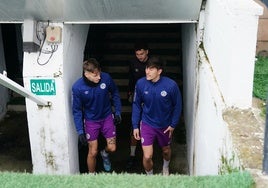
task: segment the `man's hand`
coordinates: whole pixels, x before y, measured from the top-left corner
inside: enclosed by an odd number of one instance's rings
[[[114,122],[115,126],[119,126],[117,125],[121,124],[121,119],[122,121],[121,116],[122,115],[115,115],[114,118]]]
[[[174,130],[174,128],[170,126],[168,126],[168,128],[163,132],[165,133],[169,132],[169,138],[171,138]]]
[[[85,134],[80,134],[79,137],[79,141],[81,144],[86,146],[88,144]]]
[[[133,130],[133,135],[136,140],[140,140],[141,139],[140,136],[140,132],[138,128],[134,129]]]

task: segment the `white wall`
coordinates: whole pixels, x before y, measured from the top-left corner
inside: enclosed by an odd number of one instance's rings
[[[214,0],[207,0],[204,11],[201,10],[199,24],[186,24],[182,26],[183,54],[184,92],[184,111],[187,134],[187,141],[189,170],[191,175],[217,175],[223,167],[221,159],[225,158],[227,161],[232,158],[238,158],[232,146],[232,140],[227,125],[223,120],[222,115],[225,109],[232,106],[240,108],[247,108],[251,107],[253,81],[254,61],[256,43],[258,16],[261,12],[261,8],[252,2],[246,0],[226,1]],[[238,159],[232,164],[234,168],[240,165]]]
[[[41,95],[40,97],[52,103],[52,107],[39,107],[33,102],[26,98],[26,104],[29,133],[30,138],[33,169],[33,173],[38,174],[63,174],[78,173],[77,138],[71,118],[70,113],[70,103],[71,99],[70,94],[70,88],[75,78],[81,75],[79,69],[81,70],[81,63],[83,59],[83,52],[86,42],[88,27],[87,25],[68,25],[66,26],[61,23],[50,23],[54,26],[60,26],[62,29],[62,42],[58,45],[58,49],[54,52],[50,58],[51,54],[41,53],[39,57],[39,52],[33,53],[24,52],[23,75],[25,88],[31,90],[30,81],[38,79],[51,79],[55,80],[56,91],[56,95]],[[46,42],[42,48],[48,51],[52,49]]]
[[[183,111],[186,128],[187,155],[189,172],[192,172],[193,166],[194,138],[195,132],[194,125],[196,113],[196,108],[195,110],[196,102],[196,91],[198,91],[198,88],[196,88],[197,68],[197,48],[198,46],[196,32],[196,24],[182,24],[182,32],[181,36],[182,40],[182,45],[183,53],[182,51],[183,61],[183,102],[184,106]]]
[[[8,90],[8,89],[0,84],[0,121],[3,118],[6,113],[7,109],[7,103],[9,99]],[[0,27],[0,73],[2,74],[5,69],[6,72],[6,65],[4,51],[2,37],[1,24]]]
[[[71,105],[71,87],[74,82],[82,75],[82,68],[83,58],[84,54],[83,54],[87,38],[88,25],[65,25],[64,35],[67,39],[64,44],[64,58],[63,63],[64,61],[63,72],[64,72],[63,77],[65,95],[66,117],[66,126],[68,130],[68,134],[67,137],[69,138],[68,142],[69,148],[69,152],[72,156],[69,161],[70,165],[70,172],[77,172],[79,166],[78,163],[77,134],[73,120]]]
[[[214,73],[223,96],[224,100],[228,106],[235,106],[241,108],[251,108],[252,100],[253,77],[254,69],[254,62],[255,56],[257,35],[258,17],[262,12],[262,8],[253,1],[251,0],[237,0],[233,1],[229,0],[221,1],[223,0],[208,0],[206,6],[205,26],[203,43]]]
[[[199,51],[199,56],[198,75],[197,84],[199,89],[196,101],[198,101],[196,112],[195,123],[194,148],[194,165],[193,169],[192,174],[197,175],[214,175],[219,173],[220,168],[222,164],[222,157],[227,159],[227,160],[231,159],[233,153],[236,158],[236,154],[232,147],[231,140],[228,129],[227,124],[224,122],[222,114],[226,106],[222,99],[220,91],[215,80],[215,75],[214,75],[210,64],[207,60],[205,55],[201,48]]]

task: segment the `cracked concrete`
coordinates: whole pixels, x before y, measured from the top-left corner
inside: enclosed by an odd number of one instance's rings
[[[238,151],[239,158],[241,162],[243,167],[251,173],[255,181],[257,188],[261,188],[268,187],[268,176],[262,174],[263,151],[264,141],[265,117],[261,113],[261,107],[264,102],[258,99],[254,98],[253,99],[252,109],[243,110],[234,108],[227,109],[223,115],[224,120],[226,121],[229,126],[231,133],[235,149]]]

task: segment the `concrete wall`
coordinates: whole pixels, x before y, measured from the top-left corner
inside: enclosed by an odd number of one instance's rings
[[[182,52],[183,60],[182,58],[183,64],[183,101],[184,107],[183,111],[186,128],[187,148],[187,153],[189,173],[193,171],[193,167],[194,145],[194,140],[195,131],[194,126],[196,113],[197,99],[196,101],[198,89],[196,85],[197,71],[197,51],[198,45],[196,31],[196,24],[182,24],[182,44],[183,54]]]
[[[78,164],[79,160],[78,159],[77,138],[77,134],[73,120],[72,110],[71,105],[71,87],[74,82],[82,75],[82,68],[83,58],[84,54],[83,54],[86,42],[87,33],[89,25],[65,25],[64,35],[66,39],[64,43],[64,58],[63,63],[64,61],[63,72],[64,72],[63,77],[63,82],[65,94],[65,103],[66,109],[65,107],[66,113],[65,111],[66,117],[66,127],[68,130],[67,132],[69,152],[74,156],[69,160],[70,167],[70,172],[77,172],[79,166]]]
[[[62,42],[58,44],[58,48],[51,54],[35,52],[31,53],[25,52],[24,54],[23,75],[25,88],[31,90],[32,86],[30,84],[31,81],[41,79],[46,79],[53,80],[55,84],[56,95],[40,95],[43,99],[52,102],[52,107],[38,107],[35,103],[26,98],[27,115],[32,157],[33,169],[33,173],[38,174],[65,174],[76,173],[79,171],[78,166],[77,133],[75,132],[70,109],[71,97],[70,88],[76,78],[81,75],[81,64],[83,60],[83,52],[87,36],[88,26],[86,25],[68,25],[66,26],[61,23],[51,23],[52,26],[60,26],[62,29]],[[52,50],[50,45],[45,42],[42,49],[47,52]]]
[[[184,111],[187,134],[187,139],[189,171],[191,175],[214,175],[220,173],[224,167],[221,159],[235,159],[231,165],[235,168],[240,166],[236,153],[233,148],[231,139],[227,124],[223,120],[222,115],[225,109],[232,106],[240,108],[250,108],[251,106],[253,81],[254,61],[256,46],[258,22],[258,16],[262,11],[261,7],[251,1],[240,0],[232,1],[208,0],[200,14],[199,24],[187,24],[183,25],[182,30],[184,86]]]
[[[197,175],[214,175],[220,173],[221,168],[226,168],[222,162],[222,157],[228,161],[232,158],[237,158],[237,155],[235,151],[232,146],[232,142],[228,128],[222,117],[222,114],[226,106],[221,95],[221,93],[217,84],[215,81],[215,76],[212,70],[211,65],[202,49],[199,49],[198,56],[199,54],[198,76],[197,83],[198,87],[197,100],[198,102],[196,112],[194,130],[195,128],[194,143],[194,159],[193,161],[194,165],[193,169],[192,174]],[[233,164],[227,164],[234,167],[234,168],[240,164],[234,162]]]
[[[235,106],[241,108],[251,108],[252,98],[254,65],[257,35],[258,17],[262,12],[262,8],[250,0],[223,1],[217,0],[213,1],[209,0],[206,6],[206,11],[205,26],[203,44],[214,72],[217,83],[222,94],[223,99],[228,106]]]
[[[3,118],[6,113],[7,109],[7,103],[9,99],[8,90],[7,88],[1,85],[0,86],[0,121]],[[6,72],[6,65],[4,51],[2,37],[1,24],[0,27],[0,73],[2,74],[5,69]]]

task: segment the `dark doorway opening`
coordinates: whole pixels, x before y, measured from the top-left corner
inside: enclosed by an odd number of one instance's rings
[[[131,108],[131,104],[129,103],[127,98],[128,72],[129,60],[135,56],[134,49],[134,45],[136,41],[145,41],[149,47],[149,55],[158,55],[162,57],[166,60],[166,75],[170,77],[176,81],[182,93],[182,52],[181,43],[180,24],[98,24],[96,25],[90,25],[90,27],[84,53],[84,59],[91,57],[96,58],[101,64],[103,71],[109,73],[115,81],[119,89],[123,108],[122,113],[122,124],[117,129],[117,151],[111,155],[112,166],[114,171],[118,173],[125,172],[125,167],[130,151]],[[186,136],[183,115],[179,124],[175,130],[172,147],[172,157],[170,167],[170,172],[174,174],[188,174],[188,165],[186,157]],[[160,173],[162,169],[162,158],[160,149],[156,145],[154,152],[154,173]],[[87,148],[80,147],[79,154],[79,165],[81,174],[87,172],[86,158],[87,152]],[[139,143],[136,153],[139,160],[136,166],[128,173],[143,173],[142,160],[142,150]],[[97,171],[103,171],[101,157],[99,155],[97,161]],[[99,150],[103,148],[105,144],[103,137],[100,140]]]
[[[15,92],[8,90],[8,94],[7,109],[8,111],[0,122],[0,171],[9,171],[28,172],[32,172],[32,168],[31,153],[29,137],[27,119],[27,115],[25,110],[21,111],[17,110],[17,107],[24,109],[25,105],[25,98]],[[7,73],[7,77],[19,84],[23,86],[22,71],[23,61],[22,38],[21,24],[10,23],[10,24],[0,24],[1,30],[3,43],[4,55],[5,62],[4,66]],[[12,109],[9,109],[10,105],[12,105]]]
[[[4,51],[5,59],[6,62],[7,76],[14,81],[21,85],[23,85],[22,76],[23,56],[22,45],[22,41],[21,24],[1,24],[2,35]]]

